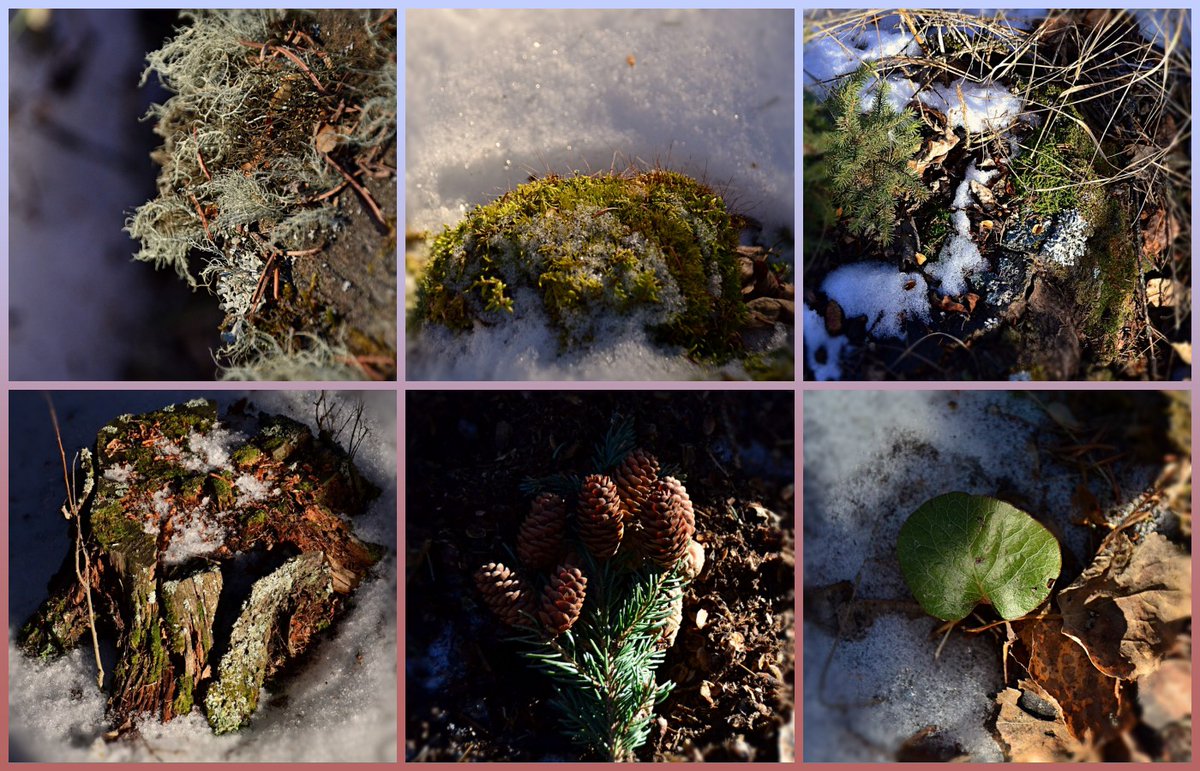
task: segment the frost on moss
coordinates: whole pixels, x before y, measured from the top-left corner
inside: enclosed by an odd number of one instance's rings
[[[150,54],[142,83],[155,74],[172,96],[148,111],[163,144],[153,155],[161,167],[157,197],[138,208],[127,221],[126,230],[141,243],[135,259],[174,270],[194,288],[203,286],[217,296],[225,318],[219,361],[233,368],[249,365],[269,347],[253,343],[259,335],[282,339],[290,332],[336,345],[341,338],[339,319],[327,319],[328,292],[319,303],[313,296],[310,277],[321,270],[322,260],[308,255],[323,253],[352,226],[338,198],[355,196],[337,166],[362,177],[393,174],[396,131],[395,34],[389,15],[363,11],[301,12],[263,9],[185,12],[186,25],[159,50]]]
[[[477,324],[500,324],[511,317],[543,313],[556,330],[564,347],[583,345],[621,322],[642,324],[664,343],[682,346],[695,357],[724,361],[741,354],[739,334],[747,316],[735,252],[739,232],[720,195],[692,178],[668,171],[656,170],[638,174],[560,177],[552,176],[521,185],[496,201],[472,210],[463,222],[435,238],[428,267],[419,283],[415,320],[465,331]]]

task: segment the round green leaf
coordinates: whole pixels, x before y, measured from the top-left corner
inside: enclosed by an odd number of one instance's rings
[[[901,527],[898,544],[900,566],[908,586],[926,613],[945,620],[964,619],[979,602],[991,603],[1005,620],[1020,617],[1037,607],[1047,596],[1062,567],[1059,543],[1047,529],[1024,512],[998,499],[955,492],[935,497],[919,507]]]

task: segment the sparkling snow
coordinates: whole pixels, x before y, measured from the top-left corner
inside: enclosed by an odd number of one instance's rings
[[[974,201],[970,188],[971,181],[985,186],[999,172],[978,170],[973,160],[967,170],[964,178],[957,188],[953,202],[954,211],[952,222],[955,230],[941,250],[938,260],[926,266],[925,270],[930,277],[940,282],[939,290],[945,295],[960,296],[968,290],[967,276],[988,267],[970,233],[970,223],[964,209]]]

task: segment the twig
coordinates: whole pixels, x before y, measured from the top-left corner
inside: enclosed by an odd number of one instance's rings
[[[193,136],[196,142],[196,154],[199,167],[207,180],[211,181],[212,177],[207,168],[201,153],[198,137],[198,132],[196,127],[193,127]]]
[[[382,212],[368,191],[360,184],[342,167],[338,164],[326,153],[321,153],[326,161],[338,171],[352,188],[357,192],[367,205],[372,214],[383,228],[387,230],[388,226]]]
[[[212,236],[209,227],[207,219],[204,214],[201,206],[194,194],[189,191],[188,195],[194,205],[201,222],[206,235],[211,242]]]
[[[75,569],[76,575],[84,591],[88,609],[88,618],[97,669],[97,686],[103,689],[104,669],[101,658],[95,621],[95,616],[89,581],[85,580],[84,573],[91,575],[90,558],[82,543],[83,533],[80,513],[81,505],[77,499],[67,462],[61,436],[61,432],[53,402],[47,392],[45,396],[60,453],[70,514],[68,518],[73,518],[76,531],[75,554]],[[80,568],[80,554],[83,556],[84,570]]]

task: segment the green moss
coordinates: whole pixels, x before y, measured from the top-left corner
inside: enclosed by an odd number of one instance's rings
[[[189,714],[194,704],[193,693],[193,685],[190,677],[185,674],[177,678],[177,693],[172,705],[173,712],[177,715],[184,715]]]
[[[1088,215],[1094,232],[1088,243],[1088,250],[1082,268],[1093,280],[1080,283],[1090,287],[1090,293],[1077,299],[1088,311],[1083,329],[1091,340],[1097,362],[1103,365],[1111,362],[1118,354],[1123,330],[1130,324],[1135,308],[1135,294],[1140,276],[1136,249],[1133,241],[1131,220],[1124,206],[1117,197],[1097,195]]]
[[[1097,178],[1093,165],[1093,156],[1100,158],[1096,153],[1096,145],[1083,126],[1083,118],[1074,107],[1068,106],[1059,115],[1046,115],[1046,121],[1035,136],[1024,143],[1024,151],[1012,160],[1011,170],[1015,190],[1027,210],[1046,219],[1066,210],[1079,208],[1088,184]]]
[[[442,232],[433,241],[429,266],[419,282],[415,321],[466,331],[478,322],[494,325],[538,309],[548,317],[566,348],[592,340],[603,317],[645,311],[645,324],[662,341],[682,346],[698,357],[725,361],[739,353],[738,333],[745,319],[736,260],[737,230],[720,196],[698,181],[674,172],[658,170],[638,174],[549,177],[522,185],[490,204],[473,209],[460,224]]]
[[[254,465],[262,456],[262,451],[257,447],[252,444],[247,444],[238,448],[231,453],[231,458],[236,465],[242,468]]]
[[[209,475],[206,479],[206,484],[218,508],[223,509],[228,509],[233,506],[236,498],[234,491],[232,480],[227,477],[227,472],[222,472],[222,475]]]

